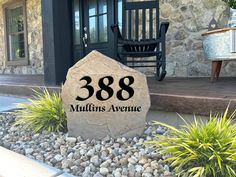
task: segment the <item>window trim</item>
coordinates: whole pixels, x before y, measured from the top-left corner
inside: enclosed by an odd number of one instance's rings
[[[25,66],[29,65],[29,60],[28,55],[29,57],[28,50],[28,40],[27,23],[26,4],[26,0],[10,0],[2,5],[3,13],[4,27],[5,45],[5,54],[6,58],[5,61],[6,65],[11,66]],[[20,6],[24,7],[23,8],[24,27],[24,32],[25,50],[25,55],[24,59],[18,60],[8,60],[10,59],[9,52],[10,51],[9,46],[9,34],[7,20],[8,20],[6,15],[7,9],[10,9],[15,8]]]

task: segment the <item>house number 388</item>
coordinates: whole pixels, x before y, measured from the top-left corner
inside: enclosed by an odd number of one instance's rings
[[[114,78],[111,76],[107,76],[100,79],[99,78],[98,85],[100,88],[101,89],[96,92],[96,98],[101,101],[105,101],[109,99],[114,95],[114,91],[111,87],[111,86],[114,82]],[[128,76],[121,78],[119,81],[120,90],[116,93],[118,100],[124,101],[128,100],[133,97],[134,93],[134,89],[130,86],[134,83],[134,77],[130,76]],[[92,78],[88,76],[85,76],[81,78],[80,81],[86,81],[86,84],[80,88],[83,89],[87,89],[88,93],[88,96],[84,98],[79,96],[77,96],[76,100],[80,101],[84,101],[88,99],[93,96],[95,91],[92,85],[91,86],[92,80]],[[106,91],[104,92],[106,92],[108,96],[105,99],[102,95],[102,92]],[[123,93],[125,90],[128,94],[128,98],[124,98]],[[128,80],[128,83],[125,83],[125,80]],[[109,81],[105,83],[105,80]]]

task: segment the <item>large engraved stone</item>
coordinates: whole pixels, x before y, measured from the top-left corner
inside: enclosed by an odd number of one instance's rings
[[[118,62],[96,51],[93,51],[69,69],[66,81],[62,89],[62,97],[68,120],[68,132],[70,136],[80,136],[84,138],[91,138],[100,139],[108,135],[114,138],[122,136],[131,137],[142,134],[145,126],[146,119],[146,115],[150,107],[150,98],[146,79],[145,75]]]

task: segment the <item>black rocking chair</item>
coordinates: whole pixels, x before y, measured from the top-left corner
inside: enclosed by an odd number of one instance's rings
[[[122,63],[131,67],[156,67],[156,77],[158,81],[162,81],[165,77],[166,73],[166,54],[165,45],[166,33],[169,26],[168,22],[161,23],[159,27],[159,0],[134,2],[127,2],[127,0],[123,0],[122,19],[122,34],[120,31],[118,24],[112,25],[111,27],[114,34],[115,52],[117,59],[121,61]],[[156,59],[145,59],[145,57],[152,57],[153,55]],[[118,13],[116,9],[116,16]]]

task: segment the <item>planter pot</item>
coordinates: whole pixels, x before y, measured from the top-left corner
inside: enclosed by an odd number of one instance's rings
[[[230,15],[228,23],[229,28],[230,27],[236,27],[236,9],[234,9],[230,8]]]
[[[233,38],[232,34],[234,34],[235,29],[224,28],[226,29],[223,29],[207,32],[203,34],[204,38],[203,39],[203,46],[205,55],[208,60],[216,61],[229,60],[235,60],[236,58],[236,51],[235,53],[232,43],[231,45],[231,41],[235,38]]]

